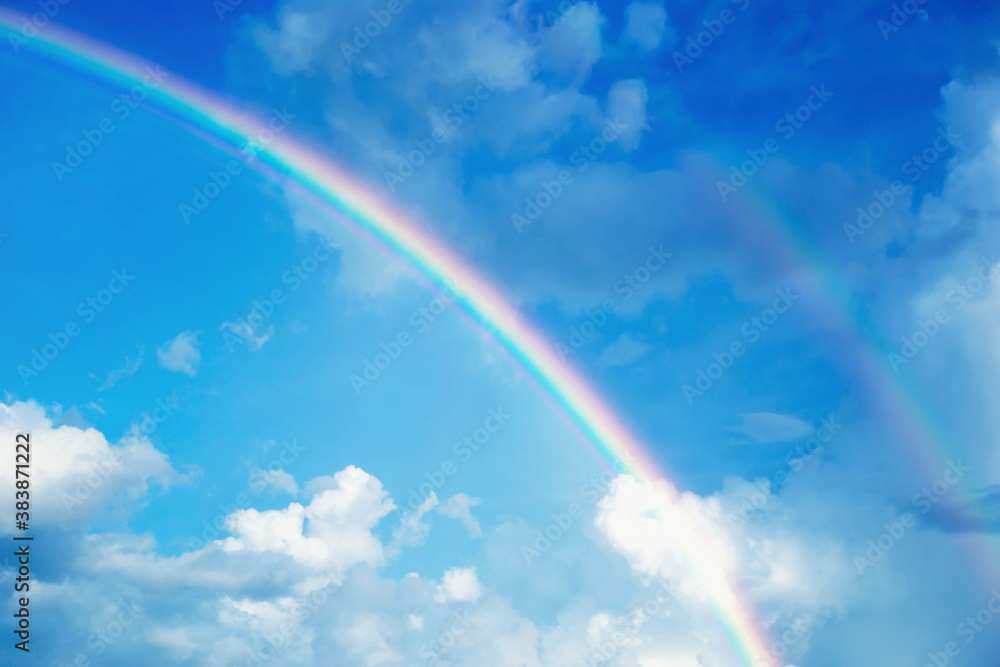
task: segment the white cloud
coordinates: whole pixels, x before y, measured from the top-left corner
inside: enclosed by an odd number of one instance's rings
[[[459,568],[455,567],[446,571],[438,588],[435,597],[436,601],[443,603],[455,601],[467,601],[474,602],[482,596],[482,587],[478,579],[475,567]]]
[[[193,377],[196,373],[201,357],[197,332],[193,332],[189,330],[180,333],[173,339],[165,343],[157,348],[157,354],[161,367],[174,372],[181,372]]]
[[[471,497],[464,493],[459,493],[449,499],[437,509],[441,515],[460,520],[467,530],[473,539],[482,537],[483,533],[480,525],[477,519],[471,515],[471,507],[478,506],[481,502],[479,498]]]
[[[639,146],[642,132],[648,128],[646,105],[648,101],[648,93],[645,83],[639,79],[629,79],[615,82],[610,89],[608,96],[608,117],[615,121],[620,121],[626,128],[616,143],[625,151],[633,150]]]
[[[788,627],[800,628],[786,663],[791,664],[808,650],[821,618],[858,595],[859,584],[839,543],[804,530],[797,520],[814,525],[817,511],[842,512],[843,503],[831,502],[813,481],[799,485],[809,500],[770,497],[759,523],[734,528],[724,517],[757,487],[743,480],[729,479],[720,492],[704,498],[690,493],[676,495],[665,516],[655,488],[621,476],[595,508],[596,542],[581,554],[582,561],[561,563],[582,578],[578,592],[544,623],[480,581],[476,566],[450,567],[437,582],[412,573],[397,579],[379,577],[376,568],[390,556],[373,531],[392,506],[379,481],[358,468],[351,467],[305,485],[316,493],[306,507],[294,502],[283,510],[236,512],[229,517],[234,536],[176,556],[162,556],[153,536],[104,533],[83,536],[65,552],[73,555],[68,576],[55,584],[42,577],[36,590],[48,618],[57,619],[84,645],[88,633],[100,629],[119,598],[135,597],[144,610],[142,628],[116,642],[107,658],[130,664],[154,646],[173,662],[199,656],[204,665],[241,662],[268,637],[281,636],[280,664],[321,664],[332,655],[351,667],[427,660],[427,650],[456,667],[490,664],[505,667],[586,664],[614,644],[610,665],[723,664],[730,649],[675,544],[681,518],[697,526],[709,543],[709,555],[742,588],[776,638]],[[628,610],[649,601],[661,588],[653,581],[669,577],[676,596],[639,624]],[[325,584],[325,573],[348,571],[341,585],[327,588],[321,603],[304,605]],[[524,585],[547,586],[547,572],[536,568]],[[884,522],[883,516],[865,510],[871,526],[863,526],[862,535]],[[95,625],[81,628],[69,621],[82,615],[95,619]],[[618,579],[617,562],[641,575]],[[917,544],[912,556],[924,569],[926,553]],[[887,559],[872,576],[893,575]],[[191,611],[182,621],[175,614],[178,605]],[[616,632],[624,634],[625,642],[608,644]],[[886,590],[878,590],[880,604],[888,604]],[[18,424],[34,426],[27,412]],[[473,506],[467,496],[454,505]],[[509,545],[516,553],[520,539]]]
[[[607,495],[599,503],[593,523],[638,574],[669,579],[689,620],[708,610],[709,599],[705,595],[706,585],[720,581],[739,582],[740,589],[757,615],[780,628],[798,618],[825,614],[859,595],[865,586],[858,579],[844,545],[799,525],[790,507],[780,497],[768,495],[761,505],[764,515],[752,522],[734,520],[744,499],[759,493],[759,488],[739,478],[728,478],[722,490],[706,498],[688,492],[678,493],[666,482],[643,484],[628,476],[618,476]],[[696,532],[703,547],[696,555],[684,552],[677,536],[689,531]],[[707,582],[699,576],[693,576],[687,565],[691,557],[697,558],[713,581]],[[817,629],[809,627],[790,657],[800,657],[808,646],[808,637]]]
[[[662,2],[645,2],[638,0],[628,5],[625,10],[626,25],[622,34],[624,41],[635,44],[645,51],[651,51],[655,49],[664,41],[669,41],[673,36],[673,31],[667,23],[667,14]]]
[[[766,443],[783,442],[806,437],[812,434],[814,430],[813,426],[797,418],[785,415],[772,413],[749,413],[742,415],[740,426],[733,427],[729,430],[743,435],[758,443]]]
[[[350,466],[334,475],[336,487],[316,493],[307,507],[295,502],[282,510],[240,510],[227,517],[227,526],[235,537],[225,539],[224,548],[230,551],[244,549],[256,552],[271,552],[284,554],[313,569],[344,571],[360,562],[379,566],[385,559],[382,545],[370,530],[395,507],[379,481],[358,467]]]
[[[636,361],[653,349],[651,345],[642,342],[636,339],[630,333],[625,333],[604,348],[598,358],[598,365],[603,368],[614,366],[626,366]]]
[[[18,433],[31,433],[31,517],[34,526],[56,526],[62,528],[83,523],[97,512],[111,505],[118,506],[124,503],[137,503],[146,492],[150,483],[167,486],[185,481],[185,477],[174,470],[165,454],[159,451],[144,437],[129,434],[116,444],[110,444],[100,432],[93,428],[81,428],[66,425],[55,427],[43,407],[32,401],[7,404],[0,403],[0,440],[13,444]],[[12,465],[0,468],[0,487],[9,497],[14,498],[15,471]],[[14,503],[0,503],[0,532],[10,530],[14,521]]]

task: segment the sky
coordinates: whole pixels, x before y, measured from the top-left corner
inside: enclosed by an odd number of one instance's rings
[[[20,607],[14,546],[0,551],[4,665],[247,665],[644,667],[993,665],[1000,648],[1000,390],[1000,188],[1000,8],[989,2],[580,2],[227,0],[150,3],[3,0],[6,8],[47,17],[37,31],[0,29],[0,197],[0,287],[5,307],[0,339],[1,540],[15,537],[15,438],[31,432],[31,653],[15,649],[11,619]],[[194,82],[274,133],[312,148],[464,260],[537,330],[641,441],[659,479],[645,480],[610,464],[489,331],[476,326],[430,281],[277,174],[156,104],[156,89],[173,80]],[[158,65],[145,90],[127,89],[33,49],[55,23]],[[681,546],[679,517],[699,529],[710,565],[732,581],[764,638],[754,656],[741,656]],[[669,517],[655,509],[664,488],[673,500]]]

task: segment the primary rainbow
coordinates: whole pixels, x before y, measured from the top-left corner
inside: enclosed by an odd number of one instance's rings
[[[362,184],[315,152],[285,135],[277,135],[256,153],[273,169],[335,208],[367,234],[440,287],[461,285],[457,304],[504,347],[611,463],[643,482],[652,483],[665,477],[641,444],[581,376],[560,358],[555,348],[522,318],[498,291],[417,224],[388,206]],[[727,639],[742,663],[750,667],[760,656],[769,655],[764,633],[729,578],[712,548],[676,508],[676,492],[671,485],[660,485],[661,512],[671,517],[688,565],[704,588]],[[10,31],[7,39],[14,48],[30,50],[124,88],[140,85],[152,65],[144,60],[46,21],[30,37],[21,30],[32,18],[0,6],[0,25]],[[255,140],[263,124],[212,94],[170,73],[148,96],[155,106],[180,120],[233,146]]]

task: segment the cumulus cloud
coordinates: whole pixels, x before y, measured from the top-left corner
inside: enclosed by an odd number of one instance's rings
[[[334,475],[335,487],[315,494],[307,507],[295,502],[282,510],[259,511],[255,509],[240,510],[227,517],[227,528],[235,535],[224,542],[225,549],[280,553],[314,569],[343,571],[358,563],[381,565],[385,558],[382,545],[370,530],[395,507],[380,481],[357,467],[350,466]]]
[[[840,544],[802,529],[801,518],[813,522],[816,511],[837,511],[837,505],[820,497],[804,503],[769,495],[758,523],[736,524],[728,518],[759,486],[733,478],[716,495],[700,496],[619,476],[593,510],[594,544],[582,556],[588,562],[577,574],[601,580],[612,576],[617,559],[639,574],[613,586],[629,593],[611,605],[585,593],[564,605],[551,623],[532,618],[482,580],[477,565],[450,566],[437,581],[412,573],[398,579],[380,577],[376,570],[394,556],[375,531],[394,506],[378,479],[353,465],[305,484],[312,501],[275,510],[236,510],[224,524],[232,536],[213,538],[192,550],[167,557],[150,534],[103,533],[78,536],[69,552],[75,558],[57,584],[44,579],[37,584],[40,619],[60,619],[68,636],[84,638],[113,621],[118,600],[133,600],[142,611],[141,630],[125,634],[109,655],[125,663],[156,648],[155,660],[197,660],[206,665],[245,660],[272,637],[281,636],[280,656],[284,664],[322,664],[333,656],[349,666],[418,659],[416,646],[458,667],[486,664],[514,667],[587,663],[597,655],[622,665],[651,664],[667,658],[679,664],[708,664],[728,653],[698,579],[691,577],[676,540],[683,523],[696,526],[709,546],[703,557],[740,584],[778,634],[792,627],[800,638],[788,655],[796,657],[806,651],[823,618],[857,592],[857,584],[844,573],[851,566]],[[38,407],[31,403],[7,405],[0,419],[0,437],[12,437],[12,431],[32,430],[38,443],[63,437],[63,448],[75,461],[82,446],[66,438],[85,434],[71,427],[52,428]],[[425,540],[421,522],[431,510],[465,521],[478,500],[462,493],[440,505],[431,497],[396,530]],[[89,450],[109,446],[91,428]],[[657,612],[638,617],[633,608],[650,609],[650,601]],[[192,611],[182,619],[173,610],[180,604]],[[46,483],[60,476],[49,470]],[[548,577],[539,569],[539,586]],[[507,546],[516,552],[519,539]],[[874,527],[885,519],[873,516]],[[610,641],[619,632],[624,641]]]
[[[56,427],[44,407],[33,401],[0,404],[0,438],[13,444],[18,433],[31,433],[31,487],[33,491],[31,502],[33,525],[66,528],[81,525],[98,512],[123,503],[138,503],[152,484],[165,487],[186,481],[186,477],[174,470],[167,456],[140,434],[131,433],[113,445],[96,429],[64,425]],[[13,465],[0,468],[0,488],[9,491],[9,497],[14,498],[15,478]],[[14,521],[14,504],[0,504],[0,531],[10,530]]]
[[[161,367],[174,372],[181,372],[193,377],[196,373],[201,357],[197,332],[188,330],[180,333],[173,339],[165,343],[157,348],[157,355]]]
[[[742,502],[761,490],[743,479],[731,478],[721,492],[704,497],[689,492],[679,493],[667,482],[641,483],[628,476],[618,476],[607,495],[599,503],[593,523],[638,574],[671,580],[672,588],[688,619],[706,613],[710,600],[704,591],[722,581],[737,582],[756,612],[778,628],[829,613],[863,590],[844,547],[828,537],[820,538],[798,524],[781,498],[764,493],[764,515],[754,523],[738,519]],[[819,626],[809,623],[790,655],[798,658],[806,652],[809,637]],[[687,552],[679,536],[692,532],[696,533],[703,548],[695,555]],[[706,574],[694,576],[686,564],[693,557],[699,560]],[[688,650],[715,654],[715,650],[691,645]]]
[[[444,603],[456,601],[465,601],[474,602],[479,599],[482,594],[482,587],[478,579],[475,566],[465,568],[453,568],[446,571],[437,590],[435,598],[438,602]]]

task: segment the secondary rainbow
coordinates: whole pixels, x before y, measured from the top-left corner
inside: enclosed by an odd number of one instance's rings
[[[457,304],[505,348],[612,464],[647,484],[666,478],[640,443],[580,375],[561,359],[552,345],[529,325],[498,291],[419,226],[369,192],[367,187],[310,149],[283,134],[274,136],[257,153],[269,166],[336,209],[366,233],[440,287],[461,286]],[[17,53],[26,49],[89,74],[127,90],[141,84],[153,66],[140,58],[51,23],[0,7],[0,25],[10,31],[6,39]],[[728,641],[743,665],[754,665],[758,657],[769,654],[764,633],[726,573],[712,548],[676,508],[676,492],[671,485],[661,486],[660,512],[670,517],[688,565],[706,591]],[[175,74],[169,73],[157,87],[144,87],[149,103],[194,128],[235,146],[257,139],[265,124]]]

